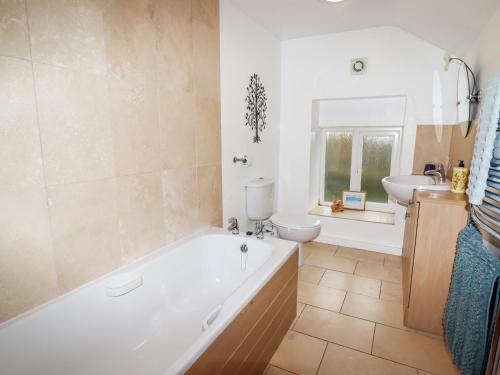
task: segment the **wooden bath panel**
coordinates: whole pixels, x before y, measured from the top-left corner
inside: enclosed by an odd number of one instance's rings
[[[239,374],[262,374],[270,360],[296,316],[297,296],[298,262],[298,253],[296,250],[287,261],[208,348],[186,373],[191,375],[222,374],[232,375]]]

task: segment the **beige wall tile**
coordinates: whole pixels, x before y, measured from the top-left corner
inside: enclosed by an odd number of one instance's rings
[[[377,298],[369,297],[349,292],[346,297],[341,312],[348,315],[388,325],[399,328],[404,328],[403,319],[403,303],[381,300]]]
[[[121,262],[116,201],[117,188],[115,179],[109,179],[100,181],[78,184],[51,186],[48,191],[50,203],[50,213],[54,245],[54,252],[60,291],[66,292],[94,279],[120,266]]]
[[[218,1],[82,0],[0,0],[0,28],[7,32],[0,36],[0,54],[15,57],[0,57],[0,102],[6,108],[0,115],[0,188],[9,192],[1,193],[0,199],[21,200],[21,194],[31,204],[8,229],[17,235],[0,238],[1,245],[22,249],[15,259],[0,253],[0,265],[18,262],[21,266],[0,279],[1,285],[8,285],[8,296],[0,295],[0,299],[9,301],[8,315],[17,314],[60,293],[64,293],[122,265],[122,259],[127,262],[207,225],[221,225],[222,211],[220,136]],[[42,190],[47,192],[51,206],[47,208],[51,226],[45,218],[47,244],[41,240],[42,234],[25,232],[23,220],[29,223],[36,217],[41,223]],[[20,283],[16,275],[25,269],[34,275],[35,286]],[[40,251],[38,270],[24,254]],[[50,261],[42,259],[48,252],[51,257]],[[35,79],[30,61],[32,55]],[[12,297],[17,287],[21,292]]]
[[[157,65],[158,81],[169,85],[174,92],[182,93],[193,92],[193,50],[191,18],[191,1],[156,1],[154,7],[154,20],[157,33],[157,44],[158,48],[157,61]]]
[[[198,191],[199,220],[201,224],[207,225],[222,226],[222,203],[221,168],[219,164],[216,166],[197,167]]]
[[[158,249],[165,243],[165,231],[163,213],[163,204],[161,175],[158,171],[157,173],[119,177],[117,181],[118,216],[121,250],[123,263],[127,263]]]
[[[374,323],[330,311],[309,306],[306,307],[295,325],[294,330],[335,343],[365,352],[369,354],[371,350],[374,328]]]
[[[150,1],[138,0],[109,0],[104,10],[103,16],[106,40],[106,53],[107,71],[113,78],[122,81],[151,84],[156,78],[157,41],[155,24],[153,20],[154,16]]]
[[[45,63],[75,69],[80,69],[102,74],[107,73],[106,58],[106,37],[103,16],[105,1],[81,0],[27,0],[28,10],[28,19],[30,27],[31,46],[33,61]]]
[[[382,359],[334,344],[328,344],[327,348],[318,373],[320,375],[336,374],[349,375],[369,374],[372,375],[417,375],[417,370],[406,366]]]
[[[402,272],[401,267],[386,266],[369,262],[359,262],[356,267],[355,274],[360,276],[387,281],[398,283],[401,283],[402,279]]]
[[[347,291],[377,298],[379,297],[381,281],[341,272],[327,270],[320,283],[321,286],[329,287]]]
[[[453,126],[451,140],[449,158],[450,162],[448,171],[447,172],[447,176],[451,181],[453,170],[453,168],[458,166],[459,160],[464,160],[465,166],[468,168],[470,168],[473,152],[477,130],[477,122],[473,121],[469,134],[466,138],[464,138],[461,125],[457,125]]]
[[[160,86],[159,91],[159,120],[162,164],[164,169],[169,169],[193,167],[196,165],[196,140],[195,135],[196,123],[198,116],[196,101],[192,94],[185,94],[176,92],[164,86]]]
[[[319,286],[318,285],[299,281],[298,286],[298,301],[307,304],[338,312],[340,309],[344,300],[346,292],[330,288]]]
[[[320,254],[312,253],[305,258],[305,263],[309,265],[326,268],[333,270],[342,272],[353,273],[356,266],[356,260],[336,256],[332,256],[328,254]]]
[[[31,63],[19,59],[0,57],[0,105],[2,109],[0,113],[0,184],[3,188],[43,186],[43,168],[41,154],[39,132],[36,117],[33,77]]]
[[[58,291],[56,273],[52,255],[52,247],[46,195],[44,187],[8,189],[2,186],[0,190],[0,226],[2,231],[0,237],[0,322],[5,320],[57,296]]]
[[[347,258],[354,259],[358,261],[364,261],[382,264],[384,261],[384,255],[380,253],[369,251],[339,246],[338,250],[336,255]]]
[[[221,159],[221,129],[220,106],[220,102],[217,100],[204,100],[196,100],[197,117],[196,122],[196,146],[197,164],[198,166],[218,164]]]
[[[3,30],[0,34],[0,55],[17,57],[26,59],[30,59],[29,42],[26,15],[25,0],[0,0],[0,30]]]
[[[306,265],[303,265],[303,266],[299,268],[299,276],[298,274],[299,281],[307,282],[309,283],[318,284],[322,277],[325,272],[325,269],[318,267]]]
[[[35,64],[35,74],[42,144],[46,178],[49,185],[56,184],[80,182],[110,177],[115,175],[114,156],[107,86],[105,81],[94,75],[39,64]]]
[[[402,285],[399,283],[393,283],[385,281],[382,281],[382,286],[380,296],[381,299],[390,301],[394,301],[402,303],[403,301],[402,289]]]
[[[377,325],[375,335],[373,346],[373,354],[380,357],[384,358],[410,366],[428,371],[433,373],[442,375],[453,374],[457,375],[458,372],[452,363],[450,354],[447,350],[443,340],[434,338],[416,333],[385,326]]]
[[[289,331],[272,358],[270,362],[271,364],[287,370],[297,374],[312,375],[316,374],[318,368],[325,350],[327,343],[321,340],[298,333],[293,331]]]
[[[192,17],[197,20],[216,30],[219,30],[219,0],[192,0]]]
[[[449,161],[449,157],[452,128],[454,126],[446,125],[417,125],[416,140],[414,155],[413,172],[415,174],[423,174],[424,167],[426,163],[440,162],[446,169]]]
[[[162,180],[163,192],[164,218],[164,223],[166,232],[167,242],[170,242],[180,238],[196,229],[199,225],[198,214],[198,193],[196,181],[196,169],[191,168],[185,169],[167,170],[163,172]]]
[[[156,87],[150,85],[136,84],[120,81],[114,79],[109,81],[109,95],[113,145],[116,174],[121,175],[161,171],[160,132],[158,121],[158,107]]]
[[[219,34],[218,30],[211,27],[204,23],[194,19],[192,23],[193,51],[193,81],[194,93],[200,98],[218,99],[220,95],[219,46]]]

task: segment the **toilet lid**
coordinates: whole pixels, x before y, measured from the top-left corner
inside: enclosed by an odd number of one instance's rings
[[[316,218],[310,217],[306,215],[279,214],[274,214],[270,219],[273,224],[277,226],[280,226],[292,228],[312,228],[317,227],[321,225],[320,221]]]

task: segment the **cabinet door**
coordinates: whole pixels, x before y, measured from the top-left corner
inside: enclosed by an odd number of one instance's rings
[[[405,230],[403,248],[403,300],[405,312],[405,323],[406,321],[407,310],[410,302],[411,284],[413,269],[414,254],[419,212],[420,202],[410,202],[410,203],[407,209],[405,225]]]

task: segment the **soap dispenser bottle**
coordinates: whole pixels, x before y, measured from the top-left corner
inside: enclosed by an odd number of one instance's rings
[[[459,160],[459,164],[458,167],[453,168],[453,174],[452,178],[451,191],[454,193],[464,193],[466,188],[468,176],[468,170],[465,166],[463,160]]]

